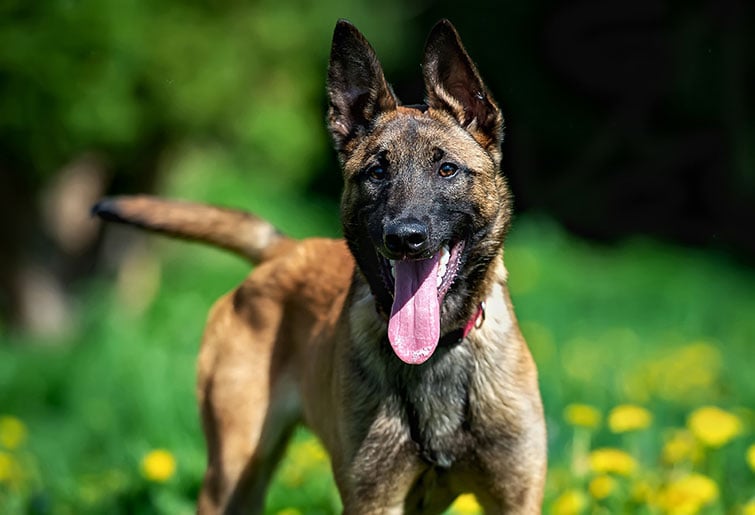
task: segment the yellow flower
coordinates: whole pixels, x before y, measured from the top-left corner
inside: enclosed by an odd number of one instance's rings
[[[328,461],[328,455],[317,439],[313,438],[309,438],[293,445],[291,449],[291,459],[301,467],[310,467],[314,465],[326,464]]]
[[[611,410],[608,419],[608,424],[612,432],[617,433],[621,433],[644,429],[648,427],[652,421],[652,414],[646,409],[637,405],[625,404],[617,406]]]
[[[552,506],[551,511],[552,515],[576,515],[582,512],[588,505],[588,501],[583,492],[573,489],[565,492],[556,499]]]
[[[662,458],[665,463],[673,465],[688,460],[696,463],[700,458],[700,449],[692,433],[683,429],[674,431],[663,447],[662,452]]]
[[[691,474],[674,480],[659,492],[658,503],[662,509],[671,514],[695,514],[704,506],[712,502],[718,498],[719,494],[719,490],[717,484],[711,479],[706,476],[699,474]]]
[[[597,473],[614,473],[626,476],[630,475],[636,468],[637,464],[634,458],[626,452],[619,449],[611,448],[601,448],[591,452],[589,458],[590,465],[592,470]]]
[[[306,476],[312,474],[325,473],[328,468],[329,459],[326,452],[318,440],[311,436],[296,441],[288,447],[286,458],[282,463],[279,474],[283,484],[291,488],[297,488],[303,483]]]
[[[755,515],[755,499],[751,500],[746,504],[744,506],[742,511],[742,515]]]
[[[286,508],[277,512],[277,515],[302,515],[301,511],[295,508]]]
[[[477,515],[483,513],[483,511],[477,500],[473,494],[463,494],[458,496],[450,508],[452,513],[460,515]]]
[[[601,500],[607,498],[615,489],[616,485],[616,481],[613,477],[606,475],[598,475],[589,482],[588,490],[594,499]]]
[[[590,429],[594,429],[598,427],[601,421],[601,414],[597,409],[589,405],[583,404],[569,404],[564,411],[564,417],[567,423],[573,426],[589,428]]]
[[[176,462],[174,457],[169,451],[162,449],[151,450],[142,460],[141,465],[142,474],[147,480],[155,482],[164,482],[168,480],[174,475],[176,468]]]
[[[696,409],[689,417],[687,423],[688,427],[698,440],[707,446],[715,448],[721,447],[739,434],[742,429],[742,424],[738,417],[728,412],[713,406],[707,406]]]
[[[720,378],[722,367],[722,356],[718,348],[710,343],[701,341],[669,350],[650,360],[642,363],[625,378],[626,393],[634,399],[645,401],[652,395],[663,399],[687,402],[710,398]]]
[[[0,445],[11,450],[18,448],[25,441],[27,434],[27,429],[21,420],[10,415],[0,416]]]
[[[749,466],[754,473],[755,471],[755,444],[751,444],[747,449],[746,454],[746,460]]]
[[[0,451],[0,483],[10,482],[18,478],[18,464],[12,455],[6,452]]]

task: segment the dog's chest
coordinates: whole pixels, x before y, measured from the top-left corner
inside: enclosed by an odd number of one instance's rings
[[[366,290],[357,290],[350,314],[353,356],[351,360],[348,401],[361,428],[356,433],[364,435],[371,432],[370,427],[401,427],[404,434],[401,438],[411,439],[424,460],[431,464],[444,468],[450,467],[467,449],[469,439],[469,402],[474,362],[471,350],[463,344],[447,348],[439,348],[431,360],[420,366],[404,364],[396,357],[388,344],[385,323],[377,317],[372,296]],[[394,422],[384,425],[379,419],[385,417]]]
[[[469,440],[469,393],[472,365],[469,353],[461,349],[454,349],[442,356],[438,356],[439,362],[428,363],[428,367],[404,369],[395,375],[391,385],[395,397],[398,401],[399,416],[404,418],[412,439],[417,445],[422,458],[429,463],[447,469],[464,454]]]

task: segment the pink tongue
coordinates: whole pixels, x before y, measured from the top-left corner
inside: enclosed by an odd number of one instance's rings
[[[394,351],[401,360],[408,364],[421,364],[431,357],[438,343],[440,335],[440,309],[436,281],[438,271],[439,253],[428,260],[405,260],[395,261],[395,283],[394,300],[388,326],[388,336]]]

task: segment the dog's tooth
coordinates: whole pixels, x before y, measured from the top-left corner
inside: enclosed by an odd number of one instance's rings
[[[442,252],[441,250],[440,264],[443,265],[447,265],[450,259],[450,253],[443,251],[445,250],[444,248]]]
[[[390,260],[389,262],[390,266],[390,271],[394,279],[395,279],[395,262],[394,260]]]
[[[441,262],[438,269],[438,277],[440,278],[444,277],[447,271],[447,265]]]
[[[441,287],[442,281],[442,275],[439,274],[436,279],[436,287],[439,288]]]

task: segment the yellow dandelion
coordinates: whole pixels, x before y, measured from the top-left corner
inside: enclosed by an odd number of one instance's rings
[[[687,402],[691,400],[709,398],[720,378],[722,367],[722,356],[718,348],[710,343],[701,341],[667,351],[651,360],[641,364],[627,376],[625,387],[631,398],[645,401],[652,395],[664,399]],[[636,395],[635,389],[640,389],[640,395]]]
[[[588,490],[592,497],[598,500],[606,499],[616,488],[616,480],[609,475],[601,474],[592,479],[589,483]]]
[[[697,409],[691,413],[688,419],[687,424],[690,430],[700,442],[709,447],[717,448],[722,446],[738,435],[739,435],[742,429],[742,425],[740,420],[736,415],[713,406],[706,406]]]
[[[755,515],[755,499],[748,501],[744,506],[742,510],[742,515]]]
[[[669,367],[665,385],[670,397],[681,399],[708,391],[715,385],[719,378],[722,366],[722,359],[720,350],[711,343],[703,341],[697,341],[678,349],[670,356],[666,363]]]
[[[483,511],[476,498],[473,494],[463,494],[458,496],[450,508],[451,513],[459,515],[477,515],[483,513]]]
[[[631,404],[618,405],[610,411],[608,418],[608,425],[612,432],[617,433],[622,433],[644,429],[648,427],[652,421],[652,414],[646,409],[640,406]]]
[[[293,462],[286,460],[283,463],[279,473],[282,483],[289,488],[299,488],[304,482],[305,472]]]
[[[6,415],[4,416],[0,416],[0,445],[10,450],[14,450],[23,444],[27,436],[27,429],[23,422],[14,416]]]
[[[299,509],[293,508],[289,507],[291,508],[285,508],[277,512],[277,515],[302,515],[302,513]]]
[[[704,506],[716,500],[719,495],[718,485],[710,478],[701,474],[691,474],[673,480],[659,492],[658,501],[659,506],[668,513],[679,514],[695,514]]]
[[[142,460],[141,465],[142,474],[147,480],[155,482],[165,482],[171,478],[174,474],[176,469],[176,461],[172,453],[164,449],[155,449],[146,454]]]
[[[17,478],[18,467],[14,457],[9,453],[0,451],[0,484],[6,482],[10,482]]]
[[[584,493],[576,489],[572,489],[565,492],[558,497],[554,502],[551,509],[552,515],[579,515],[588,505],[588,499]]]
[[[596,473],[613,473],[625,476],[632,474],[637,466],[635,459],[629,454],[622,450],[614,448],[601,448],[591,452],[589,456],[590,468]]]
[[[312,467],[328,463],[328,455],[317,439],[313,438],[309,438],[293,445],[290,451],[290,457],[299,467]]]
[[[755,471],[755,444],[751,444],[747,449],[746,454],[746,460],[749,466],[754,473]]]
[[[674,431],[665,443],[662,449],[662,460],[666,463],[672,465],[687,461],[695,462],[699,461],[701,452],[698,444],[692,433],[687,430],[680,429]]]
[[[568,424],[578,427],[583,427],[591,429],[595,429],[600,425],[601,419],[601,414],[599,410],[592,406],[585,404],[569,404],[564,411],[564,418]]]
[[[318,440],[312,436],[296,441],[293,445],[289,446],[286,457],[281,466],[279,474],[283,483],[290,488],[297,488],[303,483],[307,475],[321,471],[324,473],[328,467],[329,458],[326,452]]]

